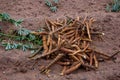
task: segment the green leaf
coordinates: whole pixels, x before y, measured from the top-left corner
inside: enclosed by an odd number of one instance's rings
[[[119,5],[118,4],[114,4],[111,11],[114,12],[118,11],[119,9]]]
[[[6,47],[7,45],[8,44],[3,42],[2,45],[2,46]]]
[[[30,47],[28,48],[33,48],[33,44],[26,44]]]
[[[19,35],[22,35],[22,29],[19,29],[18,32]]]
[[[12,49],[12,45],[9,43],[8,42],[5,49],[8,50]]]
[[[22,50],[25,51],[30,48],[32,48],[34,47],[30,44],[22,44]]]
[[[26,38],[26,36],[21,36],[21,40],[25,40]]]
[[[20,19],[16,21],[19,25],[20,24],[23,22],[23,19]]]
[[[111,4],[106,6],[106,10],[109,11],[116,12],[120,11],[120,0],[113,0],[113,3]]]
[[[8,21],[13,24],[16,22],[14,19],[9,19]]]
[[[51,7],[50,6],[51,11],[56,12],[57,11],[57,7],[55,6]]]
[[[52,6],[52,4],[49,0],[45,0],[45,4],[50,7]]]
[[[1,16],[2,14],[2,19],[7,20],[11,19],[10,18],[10,15],[6,13],[2,13]]]
[[[36,44],[41,45],[42,45],[43,41],[42,43],[42,40],[35,40]]]
[[[24,28],[22,28],[18,30],[18,34],[21,35],[28,35],[30,32],[31,31]]]
[[[10,42],[6,43],[4,42],[3,41],[2,46],[4,46],[6,50],[17,49],[23,49],[21,50],[26,51],[28,49],[32,49],[33,48],[33,44],[29,44],[19,43],[8,43]]]
[[[20,26],[20,25],[23,21],[23,19],[20,19],[14,22],[15,27],[16,26]]]
[[[17,37],[14,39],[19,41],[22,40],[21,35],[20,37]]]
[[[60,1],[58,0],[52,0],[56,3],[58,3]]]
[[[28,37],[29,41],[31,41],[36,39],[35,35],[31,34],[29,34],[29,39]]]
[[[117,12],[120,11],[120,0],[114,0],[114,3],[113,3],[111,11],[113,12]]]
[[[24,21],[22,19],[16,20],[12,19],[9,14],[5,13],[1,13],[0,16],[0,21],[7,21],[15,25],[16,26],[20,26],[20,24]]]
[[[13,49],[17,49],[19,45],[15,43],[14,42],[12,47]]]
[[[28,46],[26,45],[22,45],[22,50],[25,51],[26,51]]]

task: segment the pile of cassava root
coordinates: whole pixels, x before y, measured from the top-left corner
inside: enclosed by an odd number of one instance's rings
[[[47,19],[45,20],[46,28],[45,26],[42,30],[42,32],[34,32],[33,30],[32,34],[36,35],[40,35],[42,37],[43,45],[35,54],[38,53],[41,49],[43,50],[42,54],[40,54],[28,57],[31,59],[35,59],[35,60],[39,58],[50,59],[52,59],[48,65],[46,66],[41,67],[40,71],[43,73],[48,73],[51,66],[55,65],[53,64],[58,64],[64,67],[62,69],[60,74],[63,75],[69,74],[70,73],[80,68],[87,69],[87,70],[92,69],[94,70],[98,68],[99,61],[104,60],[108,60],[112,58],[113,56],[114,55],[110,56],[108,55],[100,52],[95,49],[96,48],[91,48],[91,42],[93,41],[92,38],[97,36],[104,35],[104,33],[98,32],[94,32],[92,25],[95,20],[93,18],[87,19],[89,18],[80,19],[82,18],[78,17],[75,19],[69,17],[63,20],[58,19],[53,21]]]

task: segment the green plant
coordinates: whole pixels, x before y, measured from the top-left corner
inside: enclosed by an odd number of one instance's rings
[[[35,48],[33,47],[42,45],[42,41],[41,36],[34,35],[30,32],[32,31],[22,27],[21,24],[23,20],[22,19],[16,20],[12,19],[9,14],[5,13],[0,13],[0,20],[1,22],[6,21],[11,23],[15,25],[16,27],[17,25],[17,30],[12,31],[12,33],[5,33],[0,31],[0,35],[0,40],[2,44],[2,46],[4,46],[6,50],[17,49],[22,49],[24,51],[28,50],[26,49]],[[9,40],[13,42],[11,44],[9,41]],[[2,27],[0,27],[0,30],[1,30]],[[4,42],[5,39],[6,42]]]
[[[48,0],[45,0],[45,4],[49,7],[52,7],[52,3]]]
[[[23,51],[27,51],[25,50],[33,48],[33,45],[32,44],[28,44],[18,43],[14,43],[16,42],[12,43],[6,42],[7,43],[3,42],[2,45],[3,46],[5,47],[5,50],[18,49],[22,49]]]
[[[42,43],[41,36],[38,36],[31,34],[31,31],[24,28],[20,28],[20,29],[15,32],[17,32],[16,35],[20,37],[17,37],[16,40],[22,41],[26,41],[31,42],[38,45],[42,45]]]
[[[52,12],[56,12],[57,11],[57,7],[55,6],[51,7],[50,8]]]
[[[40,37],[32,35],[32,34],[28,34],[32,36],[27,36],[29,37],[25,36],[21,35],[22,36],[16,35],[9,35],[11,34],[7,35],[9,34],[0,33],[0,38],[1,36],[0,40],[2,43],[3,45],[1,46],[4,46],[6,50],[17,49],[23,49],[21,50],[26,51],[26,49],[33,48],[29,46],[32,45],[34,47],[38,45],[42,45],[42,41]],[[9,41],[5,43],[1,41],[3,41],[6,40],[3,38],[8,38],[8,39],[13,41],[13,43],[9,43]],[[18,41],[16,42],[20,41],[22,43],[17,44],[14,42]],[[34,37],[33,38],[33,36],[34,36]],[[24,44],[25,43],[27,44]]]
[[[0,21],[5,21],[3,20],[8,21],[10,18],[9,14],[5,13],[1,13],[0,16]]]
[[[55,4],[55,6],[52,4],[53,3],[48,0],[45,0],[45,4],[49,7],[52,12],[56,12],[57,10],[57,6]],[[54,0],[52,1],[56,4],[58,4],[59,0]]]
[[[107,11],[116,12],[120,11],[120,0],[112,0],[114,1],[110,4],[107,4],[106,9]]]
[[[20,26],[20,24],[24,21],[22,19],[16,20],[12,19],[9,14],[5,13],[0,13],[0,21],[7,21],[15,25],[16,26]]]
[[[30,42],[36,45],[42,45],[42,43],[41,36],[38,36],[31,34],[30,30],[28,30],[24,28],[21,29],[23,30],[19,29],[21,30],[17,30],[12,34],[7,34],[0,32],[0,37],[2,38],[6,37],[13,40],[20,41]]]

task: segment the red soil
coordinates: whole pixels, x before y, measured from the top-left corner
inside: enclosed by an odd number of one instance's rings
[[[105,7],[107,3],[111,1],[112,0],[60,0],[58,7],[58,11],[54,13],[50,11],[48,7],[44,4],[44,0],[0,0],[0,12],[5,12],[10,14],[13,18],[18,19],[24,19],[23,26],[28,29],[35,30],[39,29],[43,22],[45,17],[47,17],[52,19],[61,18],[65,18],[63,17],[68,16],[75,17],[80,16],[85,17],[83,16],[87,15],[96,19],[96,21],[94,25],[93,25],[97,31],[105,32],[105,36],[103,36],[104,40],[105,41],[101,41],[97,40],[92,43],[99,50],[107,54],[111,55],[117,51],[120,50],[120,13],[105,12]],[[74,72],[69,75],[64,76],[60,76],[59,73],[61,69],[61,66],[57,65],[51,67],[51,71],[49,76],[44,75],[39,73],[39,69],[40,65],[44,65],[50,61],[40,60],[36,61],[28,60],[27,57],[30,53],[29,51],[25,52],[18,50],[5,51],[3,47],[0,47],[0,80],[120,80],[120,57],[119,53],[116,57],[118,58],[114,61],[116,62],[111,61],[107,61],[99,63],[99,69],[95,71],[86,71],[81,69]],[[4,27],[9,27],[11,26],[5,24]],[[38,63],[34,65],[35,61],[36,62]]]

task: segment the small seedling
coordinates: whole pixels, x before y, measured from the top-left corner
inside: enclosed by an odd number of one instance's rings
[[[52,12],[56,12],[57,11],[57,7],[55,6],[51,7],[50,8]]]
[[[23,21],[23,19],[15,20],[11,19],[11,23],[12,23],[16,26],[22,26],[20,25]]]
[[[114,1],[110,4],[107,4],[106,9],[106,11],[116,12],[120,11],[120,0],[112,0]]]
[[[28,35],[30,32],[31,31],[24,28],[21,28],[16,32],[20,35]]]
[[[1,13],[0,16],[0,21],[8,21],[10,19],[10,15],[6,13]]]
[[[57,10],[57,6],[52,4],[52,2],[48,1],[50,0],[45,0],[45,4],[49,7],[52,12],[56,12]],[[53,3],[57,4],[58,4],[59,0],[53,0]]]
[[[24,21],[22,19],[16,20],[12,19],[9,14],[5,13],[0,13],[0,21],[6,21],[11,23],[15,25],[16,26],[20,26],[20,24]]]
[[[48,0],[45,0],[45,4],[49,7],[52,7],[52,3]]]

